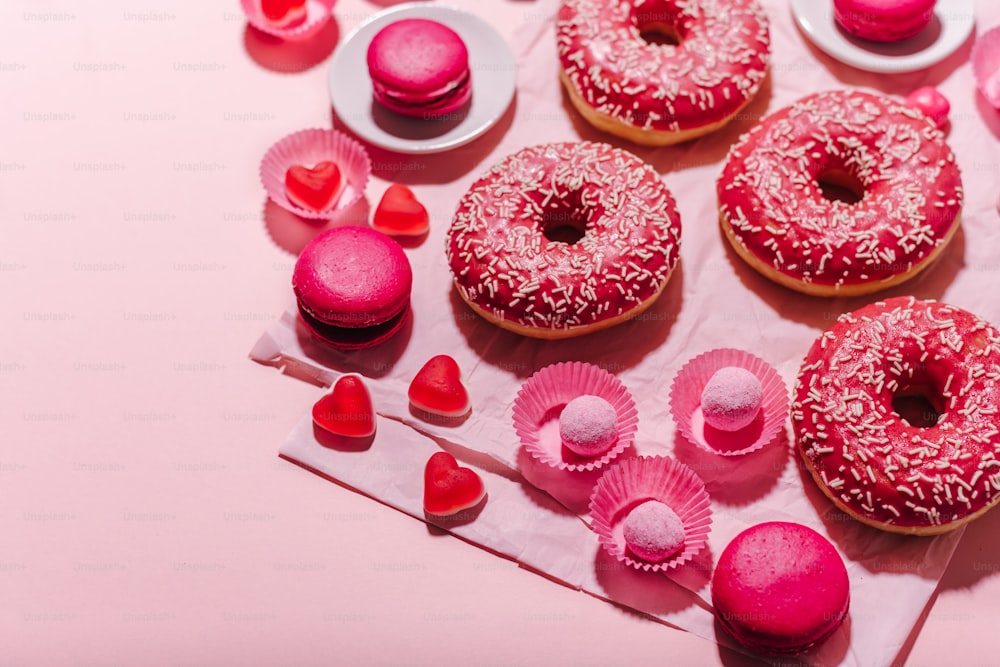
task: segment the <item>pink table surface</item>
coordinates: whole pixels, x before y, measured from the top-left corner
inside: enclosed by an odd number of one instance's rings
[[[6,537],[0,558],[0,662],[12,665],[203,665],[437,664],[440,660],[469,665],[608,664],[737,665],[742,660],[709,643],[560,586],[280,460],[275,450],[315,398],[316,388],[246,361],[246,351],[288,302],[288,280],[304,231],[270,214],[256,176],[259,158],[272,142],[293,130],[330,124],[324,65],[337,42],[366,15],[392,3],[340,0],[333,22],[309,48],[281,48],[249,31],[236,3],[110,2],[92,6],[56,0],[44,3],[11,2],[0,8],[3,141],[0,161],[0,300],[6,314],[0,342],[0,419],[6,428],[0,451],[0,524]],[[886,78],[838,65],[786,29],[780,35],[808,53],[809,61],[774,59],[787,93],[840,83],[901,92],[924,83],[940,84],[954,104],[952,138],[971,196],[965,214],[974,221],[934,271],[953,274],[940,296],[967,307],[989,303],[996,277],[994,200],[1000,175],[999,121],[971,89],[966,43],[954,58],[928,71]],[[993,513],[969,527],[917,634],[900,657],[909,665],[998,664],[992,637],[1000,617],[1000,516]],[[432,174],[403,173],[409,162],[384,154],[367,193],[370,202],[400,173],[432,197],[437,184],[469,179],[503,138],[499,131],[470,152],[469,163],[439,162]],[[486,16],[507,35],[542,19],[534,1],[452,2]],[[1000,7],[979,2],[978,30],[1000,23]],[[785,2],[765,2],[775,19],[790,27]],[[980,314],[999,321],[995,304]]]

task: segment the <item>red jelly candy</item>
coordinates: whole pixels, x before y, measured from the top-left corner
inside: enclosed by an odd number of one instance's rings
[[[341,173],[339,167],[332,161],[323,161],[310,168],[299,165],[290,167],[286,172],[285,181],[286,193],[289,199],[296,205],[302,208],[315,211],[324,211],[332,206],[341,190]]]
[[[445,452],[437,452],[430,457],[425,467],[424,480],[424,508],[427,513],[439,516],[448,516],[475,506],[482,500],[486,493],[484,485],[479,475],[471,469],[459,466],[453,456]]]
[[[307,14],[306,4],[306,0],[261,0],[261,12],[268,22],[280,27],[287,27],[292,25],[305,19]]]
[[[448,355],[439,355],[430,359],[418,372],[409,386],[408,395],[410,402],[416,407],[426,412],[446,417],[458,417],[465,414],[471,408],[468,393],[461,380],[461,373],[457,362]]]
[[[374,228],[389,235],[406,236],[419,236],[427,232],[429,228],[429,216],[424,206],[416,199],[414,194],[407,186],[399,184],[393,184],[386,190],[375,211],[372,224]]]
[[[356,375],[344,375],[337,380],[331,392],[320,399],[313,406],[312,414],[315,424],[333,434],[346,437],[363,438],[372,436],[376,429],[375,417],[371,398],[367,388],[360,377]]]

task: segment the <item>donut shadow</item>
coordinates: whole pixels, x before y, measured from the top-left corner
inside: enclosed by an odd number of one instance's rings
[[[489,322],[472,310],[459,294],[453,284],[449,284],[450,300],[455,321],[460,332],[482,361],[524,379],[544,366],[563,361],[585,361],[601,367],[615,374],[635,366],[664,343],[679,316],[683,300],[683,264],[679,262],[663,292],[649,308],[631,319],[606,329],[572,338],[549,340],[532,338],[513,333]]]
[[[766,115],[772,95],[772,78],[770,72],[765,77],[756,95],[722,127],[705,135],[682,142],[663,146],[650,146],[633,142],[613,134],[598,129],[589,123],[573,104],[564,85],[560,85],[562,107],[580,140],[607,143],[638,156],[661,174],[692,168],[715,165],[723,159],[734,142]]]
[[[478,166],[489,156],[503,138],[513,122],[518,102],[516,93],[510,104],[495,124],[482,135],[467,144],[443,152],[413,154],[399,153],[370,144],[367,139],[360,137],[345,124],[330,107],[332,127],[359,141],[366,146],[372,165],[372,175],[389,182],[409,185],[449,183],[461,179]],[[432,131],[440,130],[441,123],[435,123]]]
[[[950,552],[949,540],[957,539],[960,535],[951,533],[938,536],[918,536],[893,533],[862,523],[837,507],[817,485],[811,474],[797,456],[797,467],[806,497],[814,507],[830,538],[838,547],[845,558],[863,568],[872,575],[884,574],[895,575],[908,574],[931,580],[937,580],[940,575],[933,566],[942,561],[935,553],[939,548]]]
[[[993,510],[967,525],[964,534],[957,547],[948,568],[943,576],[939,585],[939,590],[969,590],[983,580],[1000,574],[1000,511]]]
[[[827,297],[804,294],[775,283],[745,262],[733,248],[720,223],[717,232],[725,249],[726,257],[743,286],[761,298],[782,318],[804,324],[822,330],[829,328],[841,314],[854,311],[872,302],[896,296],[915,296],[922,299],[940,299],[965,265],[965,235],[961,224],[948,245],[930,265],[912,278],[885,290],[853,297]]]
[[[772,76],[770,71],[762,82],[757,94],[722,127],[701,137],[675,145],[684,152],[655,150],[643,152],[642,156],[660,173],[664,174],[702,167],[712,167],[719,170],[731,147],[740,137],[763,119],[768,113],[772,97]]]
[[[706,451],[692,443],[679,432],[675,432],[674,449],[675,457],[694,471],[702,480],[713,501],[733,507],[747,506],[769,494],[778,482],[787,466],[790,451],[787,428],[783,428],[772,441],[759,450],[738,456],[723,456]]]

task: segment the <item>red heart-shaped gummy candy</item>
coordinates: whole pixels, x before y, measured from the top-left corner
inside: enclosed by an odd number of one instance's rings
[[[446,452],[437,452],[430,457],[425,467],[424,480],[424,508],[427,513],[439,516],[448,516],[475,506],[482,500],[486,493],[484,485],[479,475],[471,469],[458,466],[456,459]]]
[[[375,211],[372,224],[374,228],[389,235],[406,236],[419,236],[427,232],[429,228],[429,217],[425,208],[416,198],[414,194],[407,186],[399,184],[393,184],[386,190]]]
[[[320,427],[329,432],[340,436],[358,438],[370,437],[375,433],[376,425],[372,401],[367,388],[358,375],[342,375],[334,385],[332,391],[317,401],[313,406],[312,415],[314,422]]]
[[[448,355],[439,355],[430,359],[418,372],[409,386],[408,395],[410,402],[416,407],[426,412],[446,417],[458,417],[465,414],[471,408],[468,393],[461,381],[461,373],[457,362]]]
[[[287,27],[304,19],[307,13],[306,4],[306,0],[261,0],[261,12],[267,21],[279,27]]]
[[[339,167],[332,161],[323,161],[310,168],[299,165],[292,166],[286,172],[285,181],[286,193],[289,199],[296,205],[302,208],[317,211],[324,211],[332,206],[341,190],[341,173]]]

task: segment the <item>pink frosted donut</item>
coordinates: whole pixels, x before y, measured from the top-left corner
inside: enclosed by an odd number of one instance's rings
[[[762,399],[762,385],[758,378],[748,370],[737,367],[724,367],[714,373],[702,391],[701,405],[705,421],[714,428],[726,431],[738,431],[753,422],[759,412]]]
[[[662,561],[678,551],[684,542],[685,532],[682,520],[669,506],[659,501],[649,500],[632,509],[623,521],[623,535],[628,549],[639,558],[654,563]]]
[[[459,202],[447,240],[447,257],[458,293],[477,313],[501,327],[525,335],[541,338],[565,338],[604,329],[634,317],[651,305],[664,288],[678,260],[681,226],[673,197],[656,171],[632,154],[602,143],[570,142],[528,147],[506,158],[474,183]]]
[[[645,0],[563,0],[557,19],[557,43],[561,66],[561,78],[573,104],[594,127],[645,145],[666,145],[688,140],[720,128],[741,110],[757,92],[766,75],[770,54],[769,20],[757,0]],[[677,45],[646,42],[642,35],[653,33],[673,37]]]
[[[839,508],[866,524],[892,532],[926,535],[946,532],[974,519],[1000,501],[1000,415],[1000,332],[968,311],[935,302],[899,297],[872,304],[843,316],[815,342],[802,363],[793,397],[792,417],[800,455],[821,489]],[[913,425],[897,410],[898,398],[922,395],[930,406],[924,408],[934,419],[924,418]]]
[[[572,399],[559,414],[559,429],[562,443],[573,452],[582,456],[597,456],[607,451],[618,440],[618,427],[617,414],[613,406],[606,400],[600,397],[591,395],[584,395]]]
[[[717,185],[722,226],[735,251],[755,269],[773,281],[805,293],[826,296],[852,296],[885,289],[913,277],[935,259],[958,229],[963,197],[961,178],[954,156],[941,134],[920,112],[885,97],[858,91],[833,91],[810,95],[764,119],[732,147]],[[820,184],[839,184],[861,196],[855,204],[826,198]]]
[[[837,23],[849,34],[862,39],[879,42],[895,42],[910,38],[921,32],[929,23],[932,17],[936,0],[834,0],[834,16]]]

